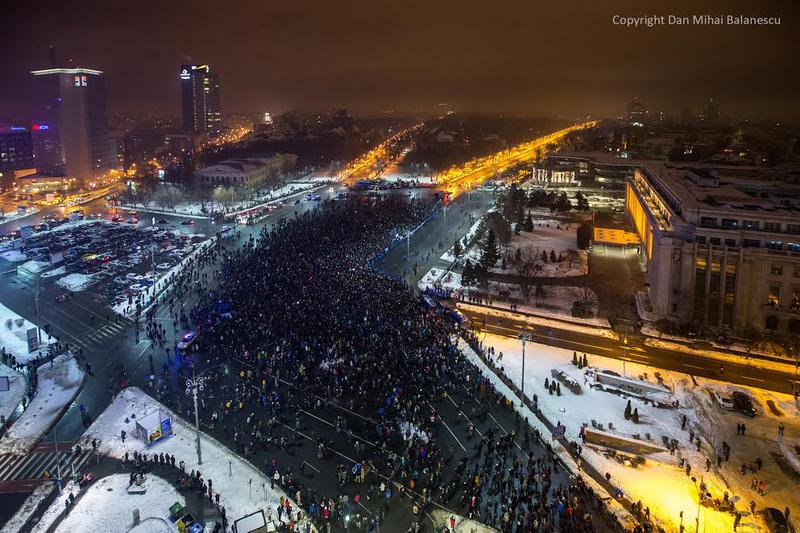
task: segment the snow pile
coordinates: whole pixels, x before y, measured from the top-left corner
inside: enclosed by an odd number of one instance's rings
[[[87,289],[99,281],[94,276],[80,273],[71,273],[61,278],[57,281],[57,285],[73,292],[79,292]]]
[[[151,474],[145,475],[145,481],[142,487],[147,491],[143,494],[128,494],[129,474],[114,474],[92,483],[71,511],[58,525],[54,532],[61,533],[100,531],[107,531],[112,525],[116,531],[126,531],[133,525],[132,516],[134,509],[139,509],[143,522],[146,518],[169,519],[169,507],[176,502],[184,504],[186,500],[170,483],[159,477]],[[165,525],[161,520],[149,520],[139,527],[146,526],[144,530],[137,527],[136,531],[174,531],[174,529],[150,529],[152,525]],[[52,504],[64,509],[63,501],[69,493],[65,493]]]
[[[19,454],[28,452],[60,417],[62,413],[74,398],[82,386],[85,375],[74,358],[67,353],[54,359],[53,364],[45,364],[40,367],[38,372],[39,380],[35,396],[18,419],[11,426],[0,442],[0,453],[15,453]]]
[[[27,332],[30,328],[35,328],[35,325],[24,319],[19,315],[0,303],[0,344],[5,348],[7,353],[13,354],[20,363],[26,362],[39,353],[37,352],[28,353]]]
[[[0,258],[12,263],[23,262],[28,260],[28,256],[18,250],[10,250],[0,253]]]
[[[202,465],[197,464],[194,427],[178,417],[167,408],[138,388],[131,387],[118,394],[110,405],[97,418],[84,434],[84,440],[99,439],[99,452],[117,458],[123,458],[126,451],[132,455],[134,451],[150,453],[162,453],[175,455],[176,460],[186,462],[186,471],[195,470],[201,471],[204,479],[212,479],[214,491],[219,491],[221,504],[225,507],[230,523],[261,508],[267,517],[276,517],[280,497],[289,498],[284,492],[277,488],[271,490],[268,476],[205,433],[201,433]],[[140,418],[159,409],[171,417],[173,436],[147,449],[144,443],[133,437],[135,433],[135,417]],[[253,484],[252,499],[248,490],[241,489],[248,486],[251,479]],[[123,429],[131,436],[123,442],[120,437]],[[297,505],[293,502],[293,509],[298,510]]]
[[[800,457],[797,452],[795,446],[790,442],[785,441],[781,440],[778,444],[784,458],[789,464],[796,473],[800,474]]]
[[[20,265],[19,264],[17,268],[18,274],[21,270],[31,274],[36,274],[41,272],[49,267],[50,263],[45,261],[29,260]]]
[[[66,274],[66,270],[64,266],[62,266],[43,273],[42,272],[41,277],[44,278],[55,277],[60,276],[64,274]]]
[[[25,379],[21,374],[6,366],[0,363],[0,376],[8,377],[9,381],[9,391],[0,391],[0,416],[4,420],[8,420],[13,412],[22,400],[27,388]]]

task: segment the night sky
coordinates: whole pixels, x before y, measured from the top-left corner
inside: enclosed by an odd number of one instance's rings
[[[619,115],[633,96],[643,97],[651,110],[679,111],[684,105],[697,109],[712,95],[726,114],[747,115],[798,116],[800,88],[800,9],[794,1],[639,1],[399,0],[271,0],[159,1],[103,0],[61,1],[11,0],[3,3],[0,21],[0,121],[27,118],[28,70],[49,66],[48,44],[55,44],[61,64],[71,57],[79,65],[106,71],[111,112],[179,114],[178,69],[182,62],[208,63],[220,73],[223,112],[251,112],[346,107],[357,113],[384,110],[434,111],[441,102],[458,111],[498,112],[531,115]],[[678,26],[637,29],[614,26],[612,15],[725,14],[781,16],[781,26],[744,27]]]

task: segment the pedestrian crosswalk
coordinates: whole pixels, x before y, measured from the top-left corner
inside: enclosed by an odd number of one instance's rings
[[[50,477],[55,477],[58,473],[59,463],[61,470],[62,476],[69,475],[74,467],[76,472],[84,465],[93,452],[89,450],[79,454],[68,452],[36,452],[23,455],[7,454],[0,456],[0,481],[9,481],[35,479],[43,478],[46,471]]]
[[[85,350],[90,350],[102,346],[106,346],[111,342],[121,340],[126,332],[131,330],[132,326],[130,320],[125,319],[118,322],[110,322],[90,332],[77,335],[70,343],[81,347]]]

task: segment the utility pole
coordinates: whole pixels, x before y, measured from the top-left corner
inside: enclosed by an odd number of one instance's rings
[[[525,354],[526,342],[533,340],[533,334],[524,330],[518,335],[522,345],[522,366],[521,387],[521,391],[524,403],[525,374]]]
[[[193,369],[193,375],[192,379],[186,379],[186,395],[192,394],[193,396],[196,431],[196,448],[198,460],[198,464],[202,465],[202,460],[200,438],[199,411],[198,408],[198,390],[202,391],[204,388],[206,378],[201,376],[195,377]]]

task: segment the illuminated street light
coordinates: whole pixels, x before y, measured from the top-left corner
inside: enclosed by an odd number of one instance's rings
[[[187,395],[192,394],[193,396],[196,431],[196,448],[198,459],[198,464],[202,464],[200,437],[199,415],[198,406],[198,391],[202,391],[204,389],[206,378],[202,376],[195,377],[193,371],[193,378],[186,380],[186,388],[185,392]]]

